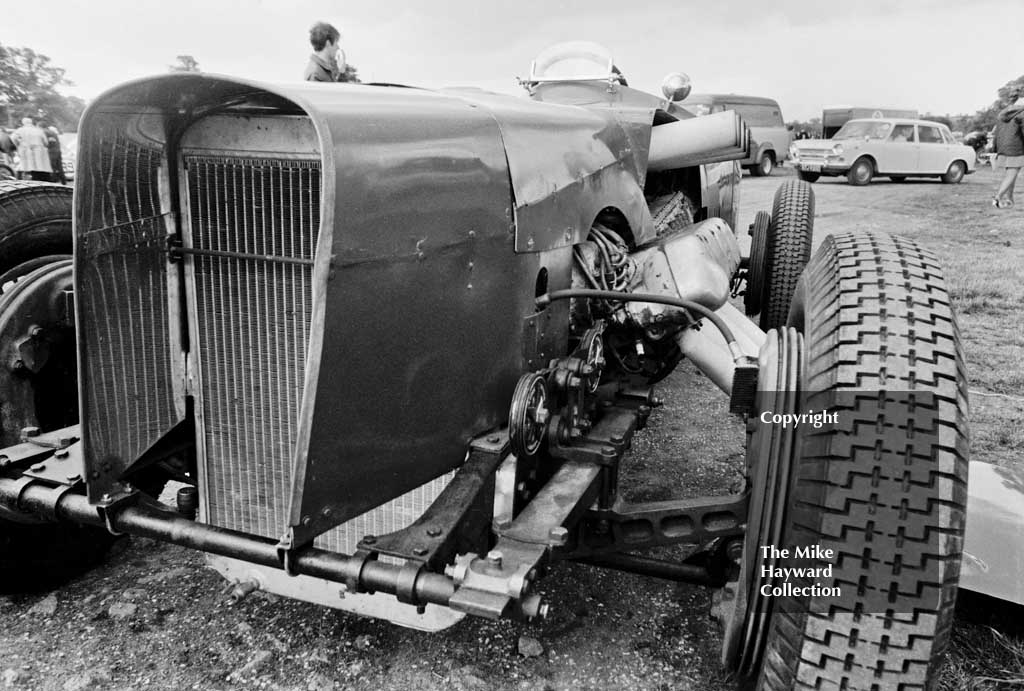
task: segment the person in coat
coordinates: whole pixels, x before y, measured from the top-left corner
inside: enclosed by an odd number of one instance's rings
[[[25,116],[22,120],[22,126],[14,131],[12,137],[17,147],[23,179],[50,181],[52,172],[50,161],[46,134],[40,127],[36,126],[31,118]]]
[[[62,150],[58,130],[53,126],[49,126],[44,129],[47,139],[48,154],[52,170],[51,181],[62,184],[66,184],[67,180],[64,172],[62,156]]]
[[[993,149],[996,154],[995,167],[1005,168],[1004,176],[997,189],[991,204],[1000,208],[1008,208],[1014,206],[1014,186],[1019,173],[1024,164],[1024,96],[1020,96],[1014,104],[1005,108],[999,113],[993,139]]]
[[[311,27],[309,39],[314,52],[310,57],[303,77],[305,81],[332,82],[337,82],[345,70],[344,52],[340,50],[340,32],[330,24],[323,22],[318,22]]]

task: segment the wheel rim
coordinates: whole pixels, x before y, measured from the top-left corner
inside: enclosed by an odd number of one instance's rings
[[[964,173],[964,168],[963,164],[959,162],[955,162],[951,167],[950,173],[950,177],[954,182],[959,181],[963,177]]]
[[[762,157],[761,164],[761,170],[763,175],[767,175],[771,173],[772,167],[772,162],[770,157],[766,155]]]
[[[735,605],[724,621],[722,660],[727,666],[736,667],[742,676],[752,676],[758,669],[766,638],[771,612],[769,602],[759,591],[765,582],[759,575],[760,549],[761,544],[781,544],[784,521],[789,499],[790,478],[797,454],[796,431],[791,427],[752,423],[756,426],[748,439],[747,453],[751,493],[740,573],[732,594]],[[798,413],[801,390],[803,363],[803,337],[795,328],[788,327],[780,330],[771,330],[759,356],[759,407],[776,412]],[[764,560],[765,565],[774,564],[769,560]]]
[[[864,183],[870,179],[871,170],[869,164],[864,161],[860,161],[855,165],[854,176],[857,182]]]

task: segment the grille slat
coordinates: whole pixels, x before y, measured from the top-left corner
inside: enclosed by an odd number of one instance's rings
[[[303,381],[312,303],[310,265],[282,265],[247,257],[195,256],[196,292],[199,329],[198,339],[203,387],[203,418],[208,454],[209,521],[214,524],[270,537],[279,537],[285,532]],[[308,161],[189,156],[185,160],[190,196],[200,202],[192,206],[192,248],[232,253],[271,255],[312,261],[318,230],[319,209],[312,209],[307,217],[273,213],[272,197],[294,199],[296,186],[320,188],[319,163]]]
[[[305,364],[312,318],[312,266],[236,256],[193,255],[198,331],[193,341],[199,349],[203,423],[207,453],[208,521],[215,525],[274,538],[281,537],[287,530],[298,422],[305,380]],[[317,244],[320,209],[320,166],[316,161],[185,155],[191,213],[192,249],[312,260]],[[351,554],[364,534],[382,534],[406,527],[424,511],[455,475],[451,472],[323,534],[315,543],[321,547]]]

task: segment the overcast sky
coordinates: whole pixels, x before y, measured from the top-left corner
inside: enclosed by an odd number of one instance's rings
[[[587,39],[607,45],[632,86],[657,91],[663,74],[676,70],[689,73],[696,92],[732,92],[777,98],[787,120],[819,117],[822,106],[847,105],[912,108],[936,114],[973,112],[992,103],[1000,86],[1024,73],[1024,0],[752,0],[514,1],[463,0],[352,2],[313,0],[174,0],[44,0],[40,2],[0,0],[0,44],[30,47],[50,56],[77,85],[68,91],[88,100],[121,81],[165,71],[179,53],[195,56],[202,70],[279,82],[299,79],[309,54],[308,27],[319,19],[341,28],[343,47],[364,81],[394,82],[427,87],[469,85],[516,94],[515,76],[526,76],[531,58],[545,46],[564,40]]]

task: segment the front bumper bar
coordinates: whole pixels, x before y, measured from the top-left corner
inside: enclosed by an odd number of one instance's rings
[[[0,478],[0,504],[9,510],[106,527],[113,532],[147,537],[214,554],[238,559],[263,566],[285,570],[285,564],[278,550],[278,541],[195,522],[176,514],[139,503],[114,504],[105,508],[92,505],[85,496],[19,480]],[[426,571],[422,565],[398,565],[379,562],[369,555],[344,555],[309,547],[289,557],[287,568],[288,573],[306,575],[349,584],[349,589],[393,594],[413,604],[435,604],[447,606],[456,588],[450,577]]]

